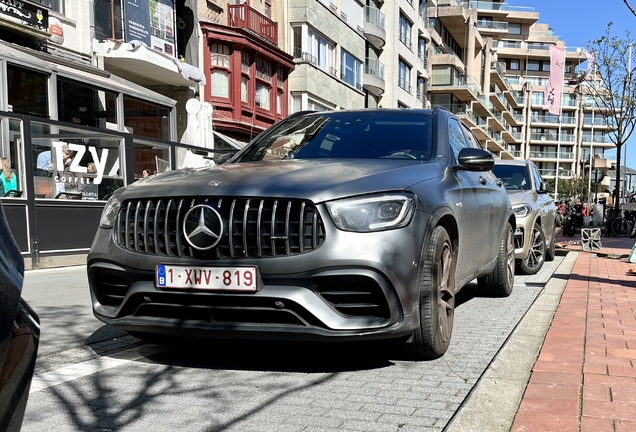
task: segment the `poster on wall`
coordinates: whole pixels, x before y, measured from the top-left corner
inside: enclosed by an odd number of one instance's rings
[[[173,0],[124,0],[125,28],[125,33],[126,41],[129,42],[136,40],[143,42],[149,47],[172,57],[176,56],[175,48],[174,29],[174,13]]]

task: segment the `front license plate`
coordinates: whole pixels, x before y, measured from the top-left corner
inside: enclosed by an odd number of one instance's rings
[[[249,292],[255,292],[257,285],[257,267],[208,267],[186,266],[159,264],[156,267],[156,285],[160,288],[187,288],[207,290],[225,290]]]

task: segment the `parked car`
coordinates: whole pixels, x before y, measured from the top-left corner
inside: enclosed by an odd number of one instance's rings
[[[554,200],[549,193],[549,184],[543,180],[535,164],[529,160],[496,160],[493,171],[503,183],[507,191],[514,211],[516,215],[517,225],[515,232],[515,254],[520,270],[526,274],[536,274],[542,267],[545,261],[552,261],[555,257],[555,233],[557,217],[557,209]]]
[[[24,262],[6,221],[4,211],[0,203],[0,279],[0,431],[19,431],[22,424],[34,370],[39,341],[40,328],[38,316],[21,297],[24,271]]]
[[[415,358],[434,358],[443,355],[449,345],[453,324],[456,291],[476,277],[482,290],[497,296],[508,296],[513,288],[515,219],[507,195],[492,172],[493,156],[481,148],[473,134],[451,113],[438,107],[432,110],[376,110],[309,112],[295,114],[268,129],[224,164],[214,168],[178,170],[141,180],[116,192],[106,205],[86,263],[94,312],[97,319],[143,338],[156,334],[241,338],[278,338],[334,341],[398,338]]]

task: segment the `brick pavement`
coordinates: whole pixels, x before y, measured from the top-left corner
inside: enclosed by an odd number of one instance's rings
[[[623,432],[636,430],[636,276],[628,273],[629,268],[636,268],[627,258],[633,242],[630,238],[602,237],[602,249],[598,251],[583,251],[580,243],[567,245],[567,250],[579,252],[571,274],[535,365],[511,429],[514,432],[528,431]],[[559,237],[558,241],[581,240],[578,235],[573,238]]]

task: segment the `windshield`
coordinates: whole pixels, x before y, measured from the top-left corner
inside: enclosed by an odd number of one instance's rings
[[[414,160],[429,160],[432,154],[431,135],[431,114],[423,111],[390,110],[382,111],[371,110],[350,112],[335,111],[304,115],[279,124],[253,142],[239,158],[237,162],[245,162],[265,160],[333,158],[366,158],[375,159],[384,158]]]
[[[530,190],[530,183],[528,180],[528,175],[526,165],[502,165],[496,164],[493,168],[494,174],[504,183],[506,190]]]

